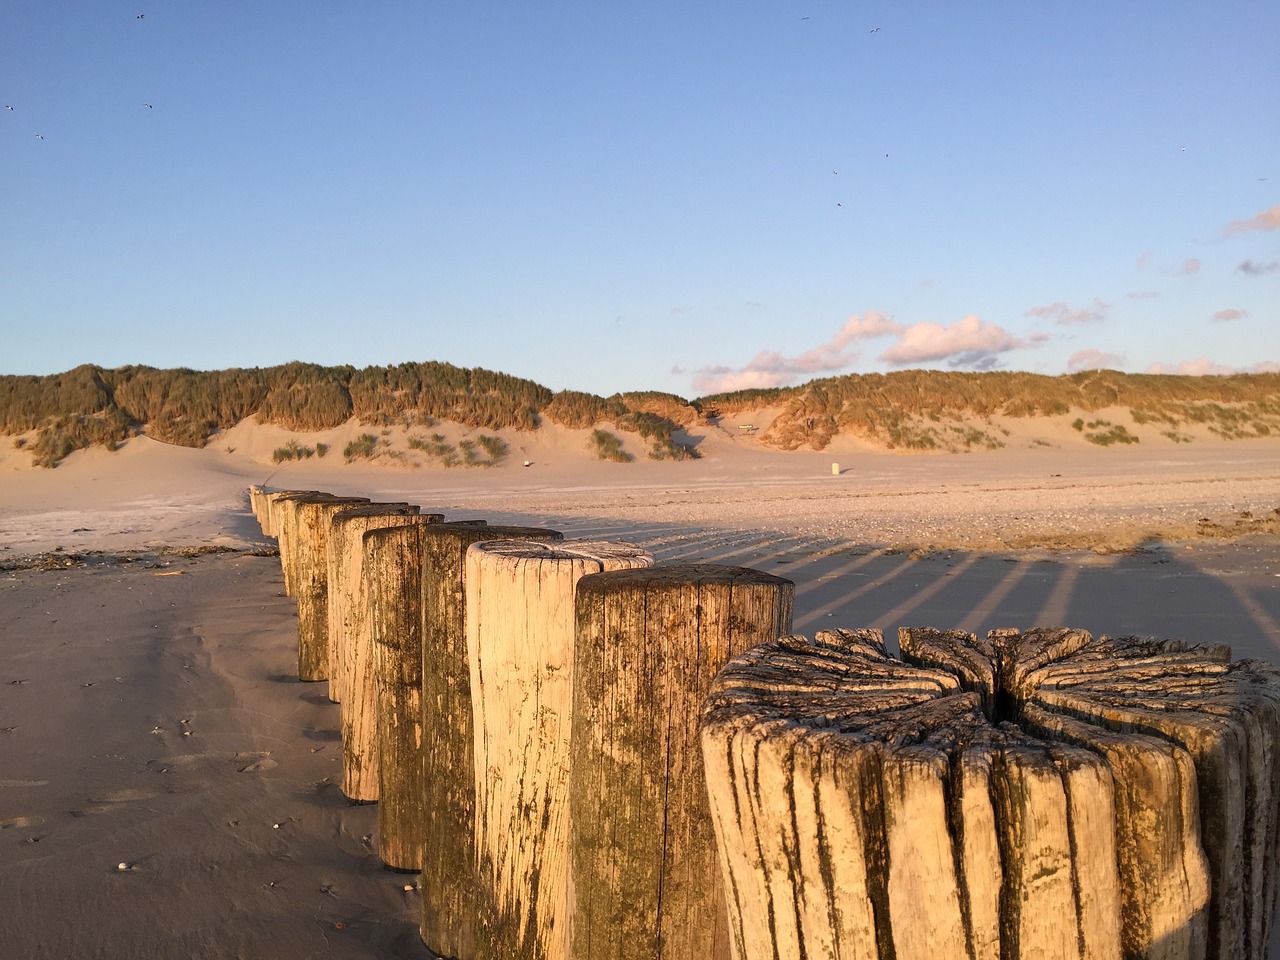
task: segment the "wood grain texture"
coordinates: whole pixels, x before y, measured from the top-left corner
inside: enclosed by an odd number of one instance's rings
[[[720,675],[704,712],[702,744],[737,957],[955,957],[1262,958],[1269,938],[1275,882],[1280,678],[1269,664],[1230,661],[1226,647],[1136,638],[1098,638],[1077,630],[994,631],[985,637],[923,628],[900,630],[901,659],[888,655],[877,631],[832,631],[765,644],[735,658]]]
[[[466,634],[467,601],[464,586],[464,559],[470,546],[478,542],[507,539],[558,541],[563,537],[558,531],[529,527],[443,524],[422,530],[423,569],[422,712],[422,791],[425,815],[421,883],[422,913],[420,931],[424,943],[441,956],[472,960],[477,956],[477,875],[475,867],[475,771],[471,681]]]
[[[477,957],[507,960],[543,958],[558,960],[566,955],[567,859],[570,715],[573,702],[574,632],[574,590],[583,575],[651,565],[650,555],[627,544],[579,541],[552,544],[512,541],[491,541],[472,545],[466,556],[466,633],[473,703],[476,801],[475,834],[480,923]]]
[[[316,491],[283,491],[269,495],[269,507],[272,524],[280,549],[280,558],[284,583],[284,592],[288,596],[297,598],[298,588],[297,561],[298,547],[298,519],[301,502],[334,499],[332,494]]]
[[[286,497],[300,495],[325,495],[323,491],[290,489],[290,490],[264,490],[261,495],[262,505],[262,515],[260,519],[264,534],[277,539],[280,537],[279,528],[281,521],[280,516],[284,506],[277,503]]]
[[[422,722],[423,557],[423,527],[436,524],[436,514],[414,516],[401,526],[375,529],[364,535],[365,568],[377,572],[368,578],[368,607],[375,653],[374,664],[377,704],[377,742],[379,797],[378,812],[379,856],[390,868],[421,871],[426,799],[423,787]]]
[[[571,876],[569,955],[577,960],[596,957],[713,960],[729,957],[728,925],[706,792],[698,730],[702,704],[719,669],[735,654],[790,632],[794,587],[790,581],[745,568],[705,564],[678,564],[587,575],[577,585],[571,750],[569,841]]]
[[[351,651],[357,637],[368,630],[367,586],[364,575],[363,536],[379,526],[392,526],[408,522],[407,517],[421,515],[419,507],[405,503],[367,503],[343,509],[331,516],[326,552],[329,588],[328,593],[327,633],[329,670],[329,700],[341,703],[351,683]],[[428,518],[438,522],[444,518],[438,514],[428,514]]]
[[[262,531],[266,534],[266,492],[264,488],[255,484],[249,486],[247,491],[250,509],[252,515]]]
[[[369,504],[340,511],[331,518],[327,556],[329,568],[328,640],[330,661],[330,700],[339,699],[343,762],[341,789],[349,799],[363,803],[379,799],[377,737],[378,711],[373,630],[368,599],[369,580],[382,574],[382,570],[365,568],[364,535],[381,526],[395,526],[413,522],[420,508],[407,504]],[[441,514],[428,514],[427,519],[441,520]],[[341,691],[340,699],[334,696],[335,683]]]
[[[289,519],[285,526],[294,542],[294,572],[298,605],[299,679],[311,682],[327,680],[329,675],[328,648],[328,593],[329,587],[327,549],[330,518],[341,509],[369,502],[366,498],[310,497],[291,501],[294,509],[286,515]]]

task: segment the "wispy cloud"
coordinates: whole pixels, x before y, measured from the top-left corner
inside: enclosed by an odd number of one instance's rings
[[[989,369],[995,365],[1000,354],[1034,345],[1046,338],[1038,336],[1029,341],[1018,338],[1000,326],[983,321],[975,315],[969,315],[949,326],[928,322],[917,323],[903,330],[899,342],[882,353],[879,359],[894,366],[904,366],[915,363],[945,361],[952,367],[971,367],[975,369]]]
[[[1204,357],[1193,360],[1185,361],[1172,365],[1153,363],[1145,372],[1153,374],[1172,374],[1196,376],[1211,375],[1227,375],[1239,373],[1280,373],[1280,362],[1270,361],[1263,361],[1244,368],[1236,368],[1216,363]]]
[[[1101,323],[1109,319],[1111,304],[1095,298],[1090,306],[1074,309],[1062,301],[1042,306],[1033,307],[1024,312],[1024,316],[1032,316],[1044,319],[1050,319],[1059,324],[1092,324]]]
[[[1246,259],[1239,264],[1237,270],[1251,276],[1260,276],[1280,270],[1280,261],[1271,261],[1264,263],[1257,262],[1249,259]]]
[[[1167,265],[1167,261],[1163,264],[1157,264],[1151,254],[1143,253],[1136,262],[1137,269],[1144,270],[1150,267],[1158,269],[1163,273],[1170,273],[1185,276],[1190,276],[1198,273],[1203,265],[1202,261],[1195,257],[1185,257],[1175,265],[1171,266]]]
[[[1158,291],[1147,290],[1145,291],[1134,291],[1125,294],[1126,299],[1151,299],[1158,298],[1160,294]]]
[[[1105,353],[1092,347],[1074,353],[1067,359],[1067,370],[1072,373],[1088,370],[1109,369],[1120,369],[1125,361],[1123,355]]]
[[[1224,231],[1225,236],[1239,233],[1255,231],[1268,231],[1280,228],[1280,203],[1259,213],[1252,217],[1230,221]]]
[[[799,355],[789,356],[776,351],[762,351],[741,368],[722,366],[708,366],[693,372],[692,389],[703,395],[746,389],[776,387],[790,384],[802,376],[837,371],[847,368],[857,359],[856,344],[860,341],[902,333],[903,327],[879,312],[869,312],[862,316],[852,316],[831,340]]]
[[[1249,314],[1245,310],[1233,308],[1226,308],[1218,311],[1212,315],[1211,319],[1216,322],[1231,321],[1247,318]]]

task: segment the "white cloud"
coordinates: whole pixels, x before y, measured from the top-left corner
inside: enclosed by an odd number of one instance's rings
[[[1087,370],[1110,369],[1120,369],[1125,361],[1123,355],[1105,353],[1094,348],[1090,348],[1073,353],[1067,360],[1067,371],[1073,373]]]
[[[1112,305],[1094,297],[1092,304],[1088,307],[1073,309],[1063,302],[1057,302],[1042,306],[1033,307],[1026,311],[1023,315],[1055,320],[1057,324],[1092,324],[1104,322],[1108,319]]]
[[[854,345],[860,341],[899,333],[904,329],[885,315],[872,311],[862,316],[853,315],[829,341],[795,356],[788,356],[776,351],[761,351],[740,369],[723,366],[708,366],[693,372],[692,388],[701,395],[748,389],[771,388],[790,384],[803,375],[833,372],[847,368],[858,358]]]
[[[1160,362],[1151,364],[1145,372],[1152,374],[1171,374],[1196,376],[1228,374],[1238,372],[1236,369],[1212,362],[1208,358],[1202,357],[1195,360],[1183,361],[1171,366]]]
[[[1272,361],[1262,361],[1247,367],[1236,368],[1216,363],[1204,357],[1193,360],[1180,362],[1174,365],[1159,363],[1152,364],[1145,372],[1153,374],[1172,374],[1198,376],[1209,375],[1227,375],[1239,373],[1280,373],[1280,362]]]
[[[1244,232],[1259,231],[1268,231],[1280,228],[1280,203],[1259,213],[1252,217],[1231,221],[1224,230],[1225,236]]]
[[[999,354],[1030,346],[1044,339],[1040,338],[1029,342],[1018,338],[998,325],[987,323],[974,315],[969,315],[949,326],[928,322],[917,323],[903,330],[899,342],[882,353],[880,359],[894,366],[905,366],[910,364],[945,360],[952,367],[965,366],[980,369],[987,369],[993,366]]]

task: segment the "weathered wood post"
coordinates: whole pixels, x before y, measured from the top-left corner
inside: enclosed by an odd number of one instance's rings
[[[560,541],[563,535],[556,531],[530,527],[503,526],[471,527],[445,524],[423,529],[423,561],[422,786],[425,810],[420,891],[422,902],[421,935],[425,944],[441,956],[472,960],[477,956],[477,892],[475,862],[475,786],[473,704],[466,634],[465,555],[473,543],[505,539]]]
[[[296,495],[326,495],[324,491],[306,490],[298,490],[285,490],[268,491],[263,494],[264,504],[263,532],[268,536],[279,539],[280,535],[279,529],[282,522],[281,517],[286,505],[282,502]]]
[[[567,851],[570,715],[573,701],[574,593],[578,580],[588,574],[650,565],[651,557],[639,548],[625,544],[580,541],[551,544],[511,541],[473,544],[466,555],[466,630],[475,734],[476,844],[480,922],[478,958],[558,960],[566,956],[568,876]]]
[[[729,960],[728,923],[705,784],[699,734],[702,705],[717,672],[732,655],[790,632],[794,589],[792,582],[747,568],[704,564],[681,564],[584,576],[577,586],[570,780],[571,957],[577,960],[599,957],[676,960]]]
[[[1149,638],[1097,639],[1077,630],[994,631],[986,638],[921,628],[900,630],[901,660],[886,653],[879,631],[823,631],[812,641],[787,637],[740,654],[722,671],[706,704],[702,737],[708,784],[738,960],[795,956],[911,959],[948,957],[1262,958],[1273,918],[1280,811],[1280,674],[1268,663],[1230,660],[1225,644],[1194,646]]]
[[[421,870],[426,797],[423,782],[422,674],[423,666],[423,530],[437,514],[415,516],[402,526],[373,529],[364,535],[364,566],[368,583],[369,615],[374,642],[377,707],[376,727],[379,788],[378,825],[379,856],[387,866],[402,870]],[[485,526],[485,521],[467,521],[467,526]]]
[[[266,492],[263,487],[252,483],[248,488],[249,503],[251,512],[263,533],[266,534]]]
[[[406,503],[366,503],[342,509],[330,517],[326,554],[328,593],[327,631],[329,675],[329,700],[339,703],[343,701],[351,681],[352,668],[350,656],[357,633],[368,626],[367,592],[363,577],[363,537],[369,530],[415,522],[409,517],[426,516],[429,522],[442,522],[442,514],[421,514],[418,506]]]
[[[334,494],[318,491],[288,491],[271,495],[270,502],[272,523],[280,549],[280,558],[286,596],[298,597],[298,557],[299,549],[298,522],[301,502],[335,499]]]
[[[378,711],[373,630],[368,599],[369,580],[382,574],[380,570],[365,570],[364,536],[372,529],[405,525],[422,516],[418,507],[405,504],[374,504],[337,512],[330,522],[329,559],[329,598],[330,700],[339,700],[343,755],[343,773],[341,787],[348,799],[367,803],[378,799],[377,717]],[[428,514],[426,519],[441,522],[442,514]],[[335,683],[341,696],[334,696]]]
[[[298,606],[299,657],[299,679],[306,681],[328,680],[328,575],[327,544],[331,517],[340,510],[370,502],[367,498],[326,497],[305,497],[292,500],[293,512],[285,528],[295,542],[295,574]]]

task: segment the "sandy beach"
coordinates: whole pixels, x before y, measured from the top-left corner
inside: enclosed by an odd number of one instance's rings
[[[384,869],[375,853],[376,809],[348,803],[334,782],[340,755],[337,709],[319,685],[296,681],[295,601],[284,597],[279,562],[248,510],[249,483],[414,502],[449,519],[483,518],[559,529],[570,537],[623,540],[643,546],[660,561],[693,560],[748,566],[787,577],[796,584],[795,631],[808,634],[826,627],[925,625],[979,631],[1005,626],[1066,625],[1093,631],[1229,642],[1237,657],[1280,658],[1280,442],[1208,441],[1143,449],[1025,449],[958,455],[904,456],[855,450],[783,454],[711,443],[694,462],[613,464],[590,460],[567,445],[513,450],[510,464],[488,469],[418,470],[317,460],[275,466],[263,454],[278,438],[249,427],[205,451],[172,447],[138,436],[116,452],[78,452],[53,471],[32,469],[17,450],[0,455],[0,900],[0,955],[35,958],[427,957],[417,935],[417,876]]]

